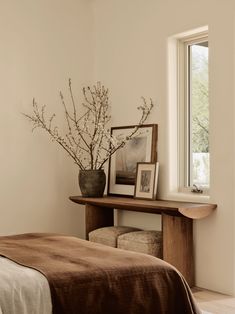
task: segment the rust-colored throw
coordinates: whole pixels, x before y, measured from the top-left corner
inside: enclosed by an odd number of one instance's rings
[[[197,314],[201,313],[195,304],[189,288],[181,274],[174,268],[160,259],[150,256],[133,252],[128,252],[68,236],[52,234],[24,234],[22,235],[0,237],[0,254],[22,265],[34,268],[44,274],[48,280],[50,287],[54,314]]]

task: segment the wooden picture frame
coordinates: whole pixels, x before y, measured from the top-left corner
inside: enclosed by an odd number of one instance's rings
[[[137,163],[136,176],[136,182],[135,187],[134,198],[143,199],[156,200],[157,190],[158,175],[159,169],[159,165],[158,161],[157,163],[144,162],[142,163]]]
[[[124,147],[120,149],[111,156],[109,160],[108,183],[107,195],[119,196],[134,197],[134,192],[136,176],[136,167],[138,162],[157,162],[157,148],[158,128],[158,124],[147,124],[141,126],[136,134]],[[128,136],[132,132],[136,125],[130,125],[132,126],[111,127],[111,134],[115,136]]]

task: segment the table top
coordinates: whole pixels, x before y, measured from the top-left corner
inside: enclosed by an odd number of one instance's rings
[[[143,200],[126,197],[120,197],[106,196],[98,198],[77,196],[70,196],[69,199],[74,202],[80,204],[87,205],[91,205],[99,207],[112,208],[124,210],[143,212],[157,214],[165,214],[177,216],[184,216],[193,219],[200,219],[206,217],[212,213],[216,209],[217,205],[215,204],[202,203],[186,202],[166,200]]]

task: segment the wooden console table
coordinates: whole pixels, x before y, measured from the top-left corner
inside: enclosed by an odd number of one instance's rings
[[[86,198],[79,196],[71,196],[70,200],[76,203],[85,205],[85,223],[86,237],[88,240],[88,233],[95,229],[107,226],[112,226],[114,222],[114,209],[142,212],[156,214],[160,214],[162,218],[163,246],[163,259],[177,268],[183,275],[190,286],[194,286],[195,279],[194,272],[193,241],[193,219],[200,219],[209,216],[217,206],[216,204],[197,203],[157,200],[152,201],[146,200],[139,200],[130,198],[118,197]]]

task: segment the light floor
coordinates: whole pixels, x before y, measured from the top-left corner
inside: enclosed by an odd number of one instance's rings
[[[202,310],[210,312],[212,314],[235,314],[235,298],[233,297],[217,293],[206,290],[199,289],[197,288],[193,288],[192,291],[195,298],[199,306]]]

